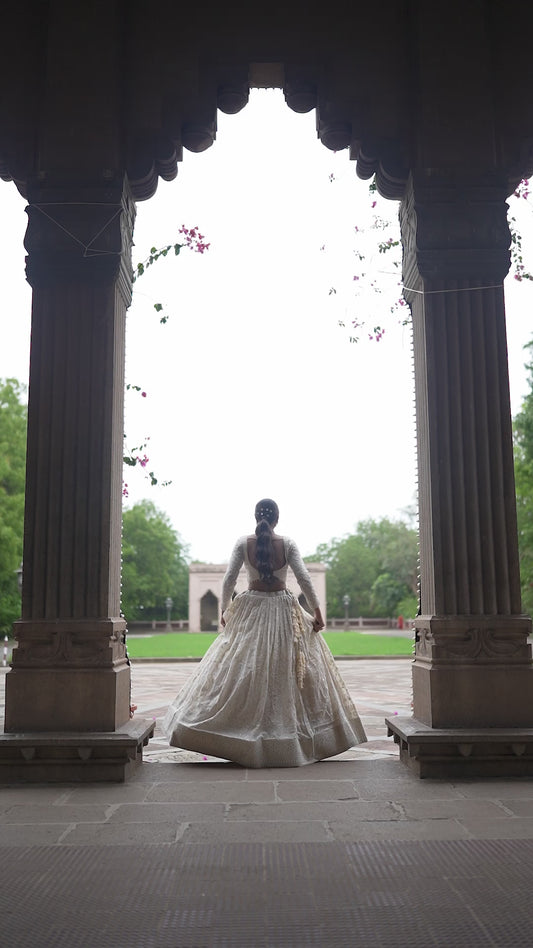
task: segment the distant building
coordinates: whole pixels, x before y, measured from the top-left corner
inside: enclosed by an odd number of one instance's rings
[[[223,578],[227,568],[226,564],[208,564],[192,563],[189,568],[189,632],[208,631],[216,631],[220,622],[220,607]],[[319,599],[322,615],[326,617],[326,566],[321,563],[312,562],[306,564]],[[304,607],[311,611],[291,569],[288,570],[287,586],[299,600]],[[239,573],[236,585],[236,592],[239,593],[248,588],[248,580],[244,566]]]

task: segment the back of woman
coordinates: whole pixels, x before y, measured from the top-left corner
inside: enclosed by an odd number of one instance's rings
[[[236,762],[247,767],[299,766],[336,755],[366,740],[364,729],[332,656],[319,630],[324,627],[319,601],[310,576],[294,541],[275,532],[279,516],[277,504],[267,497],[255,506],[256,533],[239,538],[233,549],[223,583],[221,607],[221,632],[169,709],[162,724],[172,745]],[[303,610],[297,598],[286,587],[289,566],[314,613]],[[237,577],[244,564],[248,578],[248,589],[233,598]]]

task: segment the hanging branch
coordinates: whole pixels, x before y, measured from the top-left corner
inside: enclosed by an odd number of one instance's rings
[[[178,231],[181,236],[181,240],[158,248],[152,247],[148,256],[145,260],[137,264],[133,273],[132,282],[136,283],[139,278],[160,259],[166,257],[173,252],[174,256],[178,256],[183,248],[202,255],[210,248],[210,244],[200,232],[198,226],[188,228],[182,224]],[[172,482],[168,480],[160,482],[153,472],[146,470],[149,460],[146,451],[150,437],[146,437],[140,445],[124,451],[123,463],[132,468],[140,465],[151,485],[167,486]],[[125,390],[139,392],[144,399],[148,394],[140,386],[128,383]],[[152,305],[157,313],[162,313],[164,309],[163,303],[157,302]],[[167,313],[163,313],[159,320],[161,324],[165,324],[170,318]],[[128,484],[123,481],[123,497],[129,496]]]
[[[368,188],[371,201],[372,221],[368,227],[354,226],[353,231],[357,241],[364,240],[365,247],[358,246],[353,250],[358,266],[357,271],[352,277],[352,282],[357,284],[355,298],[362,298],[363,289],[376,297],[380,296],[386,298],[389,294],[389,289],[379,275],[394,278],[396,287],[400,290],[397,298],[392,300],[389,307],[389,313],[397,316],[399,325],[407,325],[410,321],[410,313],[406,302],[401,293],[401,240],[399,235],[379,236],[382,232],[395,226],[392,221],[381,218],[377,212],[376,185],[373,181]],[[509,223],[511,238],[511,271],[516,281],[533,280],[533,273],[526,268],[523,256],[522,239],[515,216],[509,216]],[[364,330],[369,341],[380,342],[386,331],[385,325],[377,324],[370,330],[368,316],[361,314],[350,320],[351,330],[349,341],[354,344],[360,340],[360,331]],[[514,197],[527,202],[531,196],[529,180],[523,178],[514,193]],[[376,256],[387,256],[393,269],[387,271],[372,271],[373,261]],[[372,231],[378,231],[377,240],[373,239],[368,255],[368,248]],[[372,304],[361,300],[358,307],[373,308]],[[328,296],[337,296],[337,287],[331,286]],[[339,319],[337,325],[346,329],[346,320]],[[330,184],[336,180],[334,173],[329,175]],[[326,250],[323,244],[321,251]]]
[[[178,256],[183,248],[202,254],[210,248],[210,243],[206,243],[205,238],[199,231],[198,225],[192,228],[187,228],[183,224],[179,229],[178,233],[182,235],[182,242],[176,242],[172,244],[168,244],[160,248],[152,247],[149,256],[143,261],[137,264],[133,274],[133,284],[146,272],[146,270],[161,258],[165,258],[169,253],[173,252],[174,256]],[[162,303],[158,302],[153,305],[156,312],[161,313],[164,308]],[[160,317],[160,324],[165,324],[170,317],[167,313]]]

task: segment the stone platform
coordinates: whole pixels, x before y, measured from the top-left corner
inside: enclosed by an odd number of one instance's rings
[[[155,725],[153,720],[134,719],[127,721],[119,730],[112,732],[50,732],[0,733],[0,782],[15,782],[46,783],[72,781],[77,782],[102,782],[109,781],[122,782],[130,777],[138,766],[142,764],[143,749],[153,734]]]
[[[385,721],[389,733],[399,746],[401,760],[419,777],[449,778],[460,777],[533,777],[533,728],[431,728],[413,718],[398,716]]]

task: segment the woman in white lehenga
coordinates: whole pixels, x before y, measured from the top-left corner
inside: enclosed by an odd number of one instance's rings
[[[318,598],[295,542],[274,532],[279,516],[277,504],[268,498],[255,505],[256,534],[237,540],[223,582],[221,632],[167,712],[162,725],[171,745],[225,759],[253,768],[298,766],[336,755],[366,740],[364,729],[329,649],[319,632],[324,626]],[[315,615],[307,613],[285,585],[289,565]],[[247,567],[249,589],[231,599],[242,563]]]

